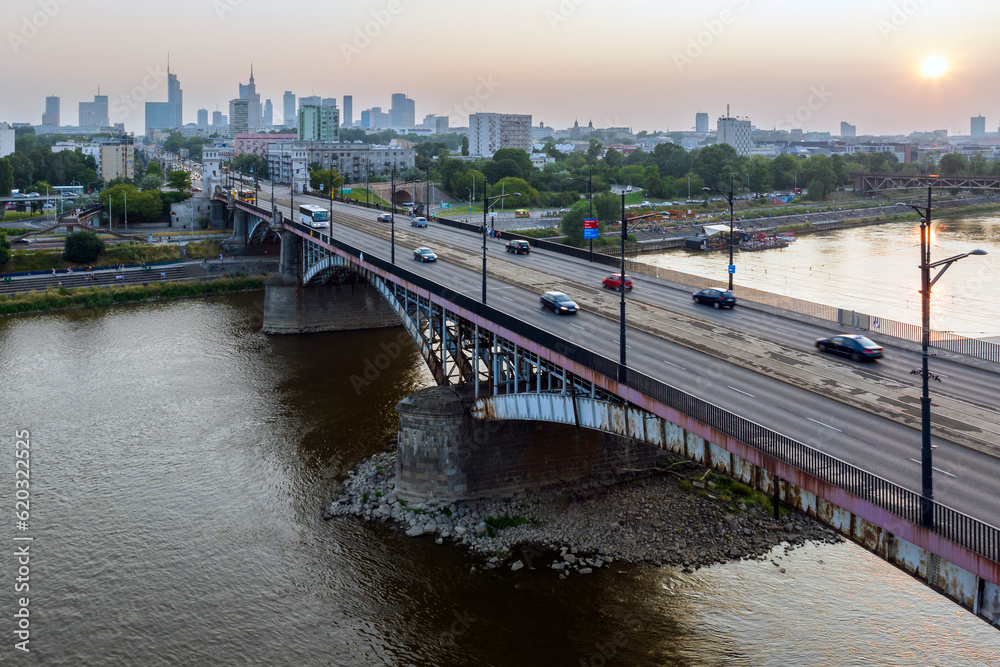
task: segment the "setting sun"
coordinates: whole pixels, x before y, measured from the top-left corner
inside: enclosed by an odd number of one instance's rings
[[[936,78],[941,76],[947,72],[948,68],[948,62],[944,57],[934,56],[926,59],[923,64],[921,69],[923,76],[931,78]]]

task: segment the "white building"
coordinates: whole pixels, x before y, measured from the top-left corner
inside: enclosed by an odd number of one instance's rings
[[[5,157],[13,153],[15,149],[15,131],[7,122],[0,122],[0,158]]]
[[[317,162],[322,169],[335,168],[342,176],[345,183],[362,183],[371,178],[391,174],[394,165],[397,174],[415,165],[415,150],[398,147],[342,142],[285,141],[270,143],[267,158],[272,181],[280,183],[290,183],[293,171]],[[308,173],[296,171],[296,189],[308,183]],[[301,177],[306,183],[298,183]]]
[[[531,115],[488,113],[476,113],[469,116],[470,125],[469,134],[469,149],[470,155],[483,157],[492,157],[497,150],[511,148],[519,149],[531,153]]]
[[[718,119],[717,128],[717,143],[731,145],[739,155],[747,156],[751,154],[753,146],[751,138],[751,122],[748,118],[723,116]]]

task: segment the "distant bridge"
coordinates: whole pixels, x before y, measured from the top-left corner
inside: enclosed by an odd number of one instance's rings
[[[917,188],[966,189],[1000,190],[1000,177],[994,176],[952,176],[930,175],[879,174],[874,175],[855,175],[855,190],[863,194],[880,191]]]

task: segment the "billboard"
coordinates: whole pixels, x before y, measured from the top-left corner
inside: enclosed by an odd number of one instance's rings
[[[599,238],[599,224],[597,219],[584,219],[583,223],[584,227],[584,239],[595,239]]]

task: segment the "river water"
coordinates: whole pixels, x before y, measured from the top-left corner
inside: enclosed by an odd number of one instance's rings
[[[667,569],[615,565],[590,576],[558,581],[550,571],[469,575],[474,560],[461,551],[350,518],[321,521],[338,477],[385,445],[396,429],[395,402],[431,381],[413,345],[395,346],[401,330],[274,337],[260,335],[263,294],[259,293],[0,319],[0,429],[5,459],[0,484],[8,508],[0,522],[4,547],[0,552],[0,664],[55,665],[1000,665],[1000,633],[855,545],[816,545],[764,560],[716,566],[686,576]],[[14,536],[35,538],[30,544],[30,655],[14,650],[15,576]],[[16,531],[13,519],[15,430],[30,430],[31,506],[27,531]],[[350,380],[382,353],[394,359],[387,369],[357,391]]]
[[[735,253],[736,284],[918,325],[921,321],[920,286],[920,223],[911,221],[802,235],[787,248]],[[932,222],[931,262],[980,248],[990,254],[958,260],[932,289],[931,324],[933,329],[950,331],[974,338],[1000,337],[1000,299],[995,295],[1000,276],[1000,217],[990,216],[967,218],[946,218]],[[644,262],[696,275],[727,279],[728,253],[695,251],[683,249],[639,257]]]

